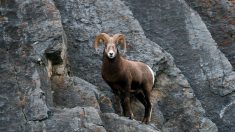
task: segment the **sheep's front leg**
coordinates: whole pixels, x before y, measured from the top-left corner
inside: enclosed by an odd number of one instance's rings
[[[123,110],[124,116],[129,117],[131,119],[133,119],[133,113],[131,109],[130,102],[130,93],[126,93],[122,95],[124,96],[121,97],[121,103]]]

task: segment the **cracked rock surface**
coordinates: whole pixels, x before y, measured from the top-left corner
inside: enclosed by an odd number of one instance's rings
[[[235,66],[235,51],[234,53],[235,45],[235,1],[233,0],[210,0],[206,1],[200,0],[186,0],[186,1],[190,7],[191,7],[198,12],[207,26],[213,38],[216,42],[217,43],[219,48],[226,56],[234,68]]]
[[[216,6],[224,6],[217,1],[219,1],[225,4],[227,0],[205,1],[195,0],[191,1],[177,0],[166,1],[156,0],[151,0],[147,3],[141,0],[137,2],[130,0],[126,0],[127,4],[133,12],[134,16],[138,19],[145,32],[147,37],[158,44],[173,56],[176,64],[188,80],[196,96],[200,101],[206,112],[206,116],[214,122],[215,122],[219,129],[219,131],[234,131],[234,123],[233,112],[229,111],[225,112],[228,117],[220,116],[224,109],[230,109],[234,101],[235,81],[233,67],[225,56],[220,50],[222,48],[218,48],[217,41],[213,40],[214,37],[221,38],[223,33],[215,31],[222,27],[216,27],[216,23],[214,23],[208,27],[203,21],[206,16],[212,6],[206,6],[206,3],[210,5],[214,3]],[[191,9],[188,5],[193,3],[196,5],[204,5],[204,9],[200,10],[200,6],[196,7],[199,11],[199,13]],[[223,12],[228,15],[228,18],[223,18],[229,22],[232,18],[232,14],[229,15],[229,12]],[[214,12],[221,12],[224,10],[214,10]],[[204,11],[206,7],[208,7],[208,12]],[[214,30],[212,34],[210,34],[210,30]],[[199,14],[203,17],[203,20],[200,18]],[[228,9],[232,9],[234,5],[233,5]],[[215,20],[219,19],[217,16]],[[220,20],[219,23],[224,20]],[[232,54],[234,52],[228,52]],[[226,29],[230,27],[229,25]],[[145,19],[141,18],[145,17]]]
[[[35,1],[27,0],[2,0],[0,4],[0,9],[1,13],[0,20],[0,29],[2,33],[0,39],[1,43],[0,48],[1,65],[0,70],[1,75],[0,79],[1,83],[0,94],[0,131],[26,131],[70,132],[77,131],[81,132],[130,131],[135,131],[140,132],[147,131],[162,132],[179,131],[199,131],[216,132],[218,124],[213,123],[214,121],[207,113],[206,102],[200,97],[205,97],[204,93],[199,96],[199,90],[195,89],[197,85],[201,88],[199,84],[194,83],[176,59],[176,66],[173,58],[175,54],[168,50],[162,45],[154,40],[146,38],[144,31],[139,23],[139,18],[134,16],[125,2],[118,0],[39,0]],[[110,88],[106,85],[101,76],[101,67],[102,47],[100,47],[100,53],[96,53],[92,46],[95,36],[101,32],[106,32],[109,34],[122,33],[126,36],[128,44],[128,50],[124,57],[134,60],[142,61],[149,65],[155,72],[157,81],[155,87],[152,92],[152,99],[153,106],[152,121],[147,125],[140,122],[143,117],[144,108],[136,99],[132,98],[132,106],[135,116],[134,121],[122,116],[122,111],[118,102],[118,98],[113,95]],[[204,35],[208,35],[209,31],[204,27],[202,19],[194,19],[199,16],[194,11],[193,13],[181,11],[179,15],[181,14],[185,21],[188,37],[192,39],[188,44],[194,45],[196,50],[201,51],[201,60],[203,76],[210,85],[206,88],[210,89],[212,93],[221,96],[231,97],[234,89],[234,73],[230,72],[232,68],[228,61],[220,51],[216,49],[216,44],[211,38],[204,43],[212,44],[207,47],[204,45],[196,45],[194,41],[205,42],[200,40],[205,36],[200,36],[195,27],[204,32]],[[234,108],[234,103],[229,100],[221,111],[220,115],[225,123],[234,123],[230,116]],[[191,11],[190,7],[183,5],[184,10]],[[168,38],[163,37],[161,42],[168,42]],[[215,61],[214,65],[205,62],[209,60]],[[215,62],[218,60],[217,55],[220,55],[220,62]],[[221,83],[224,89],[217,88]],[[196,39],[190,35],[197,34]],[[171,37],[172,41],[178,39],[175,37]],[[161,24],[172,24],[162,21]],[[218,71],[219,67],[224,70]],[[165,25],[160,25],[163,29]],[[198,64],[196,60],[193,64]],[[204,54],[208,57],[203,58]]]

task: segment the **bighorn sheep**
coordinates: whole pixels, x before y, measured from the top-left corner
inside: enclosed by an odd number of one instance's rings
[[[96,51],[100,43],[104,43],[105,46],[103,54],[102,75],[103,78],[106,82],[111,88],[114,93],[120,97],[124,115],[132,119],[133,115],[132,111],[130,107],[130,98],[131,94],[135,96],[145,107],[145,113],[142,122],[147,124],[150,121],[152,109],[152,105],[150,101],[150,93],[152,90],[154,83],[154,74],[151,68],[147,65],[141,62],[133,61],[125,59],[122,57],[118,50],[117,45],[121,44],[125,52],[126,48],[126,43],[125,36],[121,34],[116,34],[110,37],[107,33],[102,33],[97,36],[95,40],[94,47]]]

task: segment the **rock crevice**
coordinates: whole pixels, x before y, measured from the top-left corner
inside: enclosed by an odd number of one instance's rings
[[[165,1],[151,1],[147,2],[141,1],[135,2],[131,0],[126,0],[126,3],[132,11],[134,16],[138,19],[145,32],[146,36],[153,41],[157,43],[174,57],[174,61],[179,68],[188,80],[196,96],[200,101],[206,113],[206,116],[216,123],[220,131],[230,131],[234,129],[233,118],[227,119],[231,121],[231,122],[219,118],[219,114],[222,108],[234,101],[234,74],[232,66],[228,60],[218,47],[217,43],[213,40],[212,36],[215,37],[215,32],[211,34],[209,30],[215,31],[219,29],[214,25],[207,29],[209,22],[204,23],[205,17],[202,13],[209,13],[205,11],[206,7],[202,7],[204,11],[200,10],[201,7],[196,7],[199,14],[188,6],[188,3],[193,3],[197,5],[203,4],[203,1],[198,0],[192,1],[177,0]],[[213,10],[216,12],[220,12],[222,10]],[[216,34],[218,38],[221,32]],[[227,0],[217,0],[222,2]],[[231,116],[230,112],[226,113]],[[217,6],[222,6],[217,3]],[[216,27],[213,30],[212,27]],[[233,8],[231,4],[231,9]]]
[[[132,5],[126,6],[126,2],[133,2],[129,0],[125,1],[115,0],[104,1],[100,0],[41,0],[37,1],[23,0],[6,0],[1,3],[0,25],[5,28],[0,29],[3,33],[0,38],[1,45],[0,50],[1,65],[0,69],[1,77],[0,105],[1,109],[0,131],[102,131],[135,131],[139,132],[148,131],[208,131],[217,132],[217,127],[213,122],[216,118],[209,118],[204,115],[211,115],[209,105],[204,100],[209,93],[197,88],[202,86],[222,96],[232,96],[234,80],[234,75],[230,72],[232,68],[224,56],[218,51],[212,39],[206,40],[205,44],[213,44],[209,46],[197,44],[204,41],[203,37],[197,31],[201,31],[206,35],[210,34],[204,27],[201,19],[194,19],[194,17],[199,18],[183,1],[156,1],[143,2],[140,7],[153,7],[162,13],[156,23],[161,32],[154,31],[150,28],[140,24],[152,18],[151,10],[144,15],[149,19],[139,19]],[[132,98],[132,106],[135,116],[135,120],[131,120],[121,115],[120,105],[100,74],[102,53],[96,53],[92,46],[95,36],[102,31],[111,34],[121,33],[126,36],[128,43],[128,52],[124,55],[127,59],[142,61],[148,64],[155,71],[157,80],[152,95],[152,102],[154,107],[151,124],[147,125],[140,123],[145,109],[136,99]],[[220,105],[216,110],[220,110],[222,121],[229,126],[234,122],[224,121],[229,118],[227,111],[235,109],[227,97],[218,101],[227,101],[225,106]],[[182,45],[179,55],[172,52],[179,44],[171,45],[174,41],[182,41],[190,45]],[[176,13],[174,19],[181,21],[178,23],[170,23],[165,10]],[[182,52],[186,49],[190,50],[196,60],[187,61],[191,56],[183,57],[179,60],[180,56],[189,55],[189,53]],[[147,31],[158,36],[156,40],[152,39]],[[193,64],[188,66],[179,65],[181,61]],[[173,28],[177,24],[182,30]],[[214,65],[205,61],[212,60]],[[195,70],[189,67],[195,65]],[[216,87],[220,84],[223,89]],[[216,98],[209,98],[211,102]],[[170,8],[178,5],[178,8]],[[191,81],[195,78],[196,82]],[[191,74],[196,76],[187,76]]]

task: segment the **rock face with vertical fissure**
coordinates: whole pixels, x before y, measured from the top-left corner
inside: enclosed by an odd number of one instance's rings
[[[130,0],[126,0],[135,17],[138,19],[148,38],[157,43],[174,57],[176,65],[187,78],[194,91],[195,95],[200,101],[206,112],[206,116],[216,123],[220,131],[227,131],[229,132],[235,130],[234,125],[233,112],[229,111],[225,112],[228,117],[220,116],[224,109],[226,109],[229,104],[233,105],[234,99],[235,83],[235,74],[231,65],[226,57],[219,49],[216,42],[212,39],[215,37],[220,37],[221,32],[216,35],[212,33],[212,37],[210,33],[198,13],[191,9],[187,4],[190,3],[194,3],[203,4],[203,2],[199,0],[196,2],[191,1],[175,0],[168,1],[152,0],[145,2],[141,0],[137,2]],[[209,27],[210,31],[212,30],[216,31],[218,28],[211,29],[217,25],[210,25],[213,27]],[[207,13],[200,9],[200,16],[203,13]],[[222,2],[227,0],[218,0]],[[200,7],[194,7],[199,10]],[[220,12],[220,9],[215,11]],[[222,6],[221,4],[216,6]],[[230,20],[230,16],[229,18],[226,20]],[[232,107],[228,107],[229,110]],[[145,19],[141,18],[145,17]]]
[[[207,26],[213,38],[216,42],[219,48],[225,55],[228,58],[234,69],[235,65],[235,26],[235,1],[233,0],[210,0],[206,1],[200,0],[186,0],[189,6],[196,10],[200,15]]]
[[[65,132],[78,131],[135,131],[139,132],[148,131],[209,131],[213,132],[218,131],[216,125],[211,120],[210,116],[206,117],[207,113],[206,102],[198,96],[198,90],[194,88],[196,85],[186,78],[188,74],[182,68],[176,60],[176,66],[173,57],[159,46],[158,44],[165,48],[161,43],[146,38],[144,31],[137,20],[143,20],[134,16],[125,2],[118,0],[40,0],[36,1],[26,0],[3,0],[0,4],[0,12],[1,10],[0,22],[2,34],[0,34],[0,49],[1,65],[0,69],[1,75],[0,106],[1,112],[0,131],[61,131]],[[156,74],[156,84],[152,92],[151,99],[153,107],[152,121],[147,125],[140,122],[143,117],[144,111],[142,104],[132,97],[132,106],[135,116],[134,120],[123,117],[118,98],[114,96],[111,90],[103,80],[101,76],[102,50],[102,45],[100,48],[100,53],[95,52],[92,46],[95,36],[101,32],[105,32],[109,34],[121,33],[126,36],[128,44],[128,51],[124,56],[129,59],[141,61],[147,64],[153,69]],[[206,77],[210,89],[213,94],[221,96],[229,96],[234,91],[233,82],[234,76],[232,72],[228,74],[231,69],[231,65],[227,61],[225,57],[215,47],[215,43],[208,39],[208,43],[213,43],[209,48],[203,45],[196,45],[195,43],[203,37],[195,29],[200,28],[207,36],[209,33],[203,25],[203,20],[194,18],[197,14],[190,13],[191,9],[182,1],[178,1],[185,11],[179,9],[178,18],[184,18],[185,29],[192,29],[185,32],[189,39],[189,44],[194,44],[195,48],[203,53],[208,48],[203,55],[210,54],[207,58],[201,57],[200,62],[204,65],[200,67]],[[221,63],[215,63],[214,69],[204,63],[214,55],[220,54],[225,68],[222,78],[220,71],[217,77],[216,71]],[[221,111],[220,115],[224,122],[233,124],[235,121],[229,121],[231,112],[234,108],[234,103],[230,102]],[[168,38],[162,37],[162,42],[168,43]],[[222,82],[223,89],[216,88]],[[174,24],[161,21],[170,26]],[[172,41],[178,39],[175,37],[171,37]],[[163,25],[158,27],[167,29]],[[191,64],[197,64],[197,61],[193,62]],[[195,39],[193,35],[199,36]],[[170,28],[168,33],[172,33]]]

